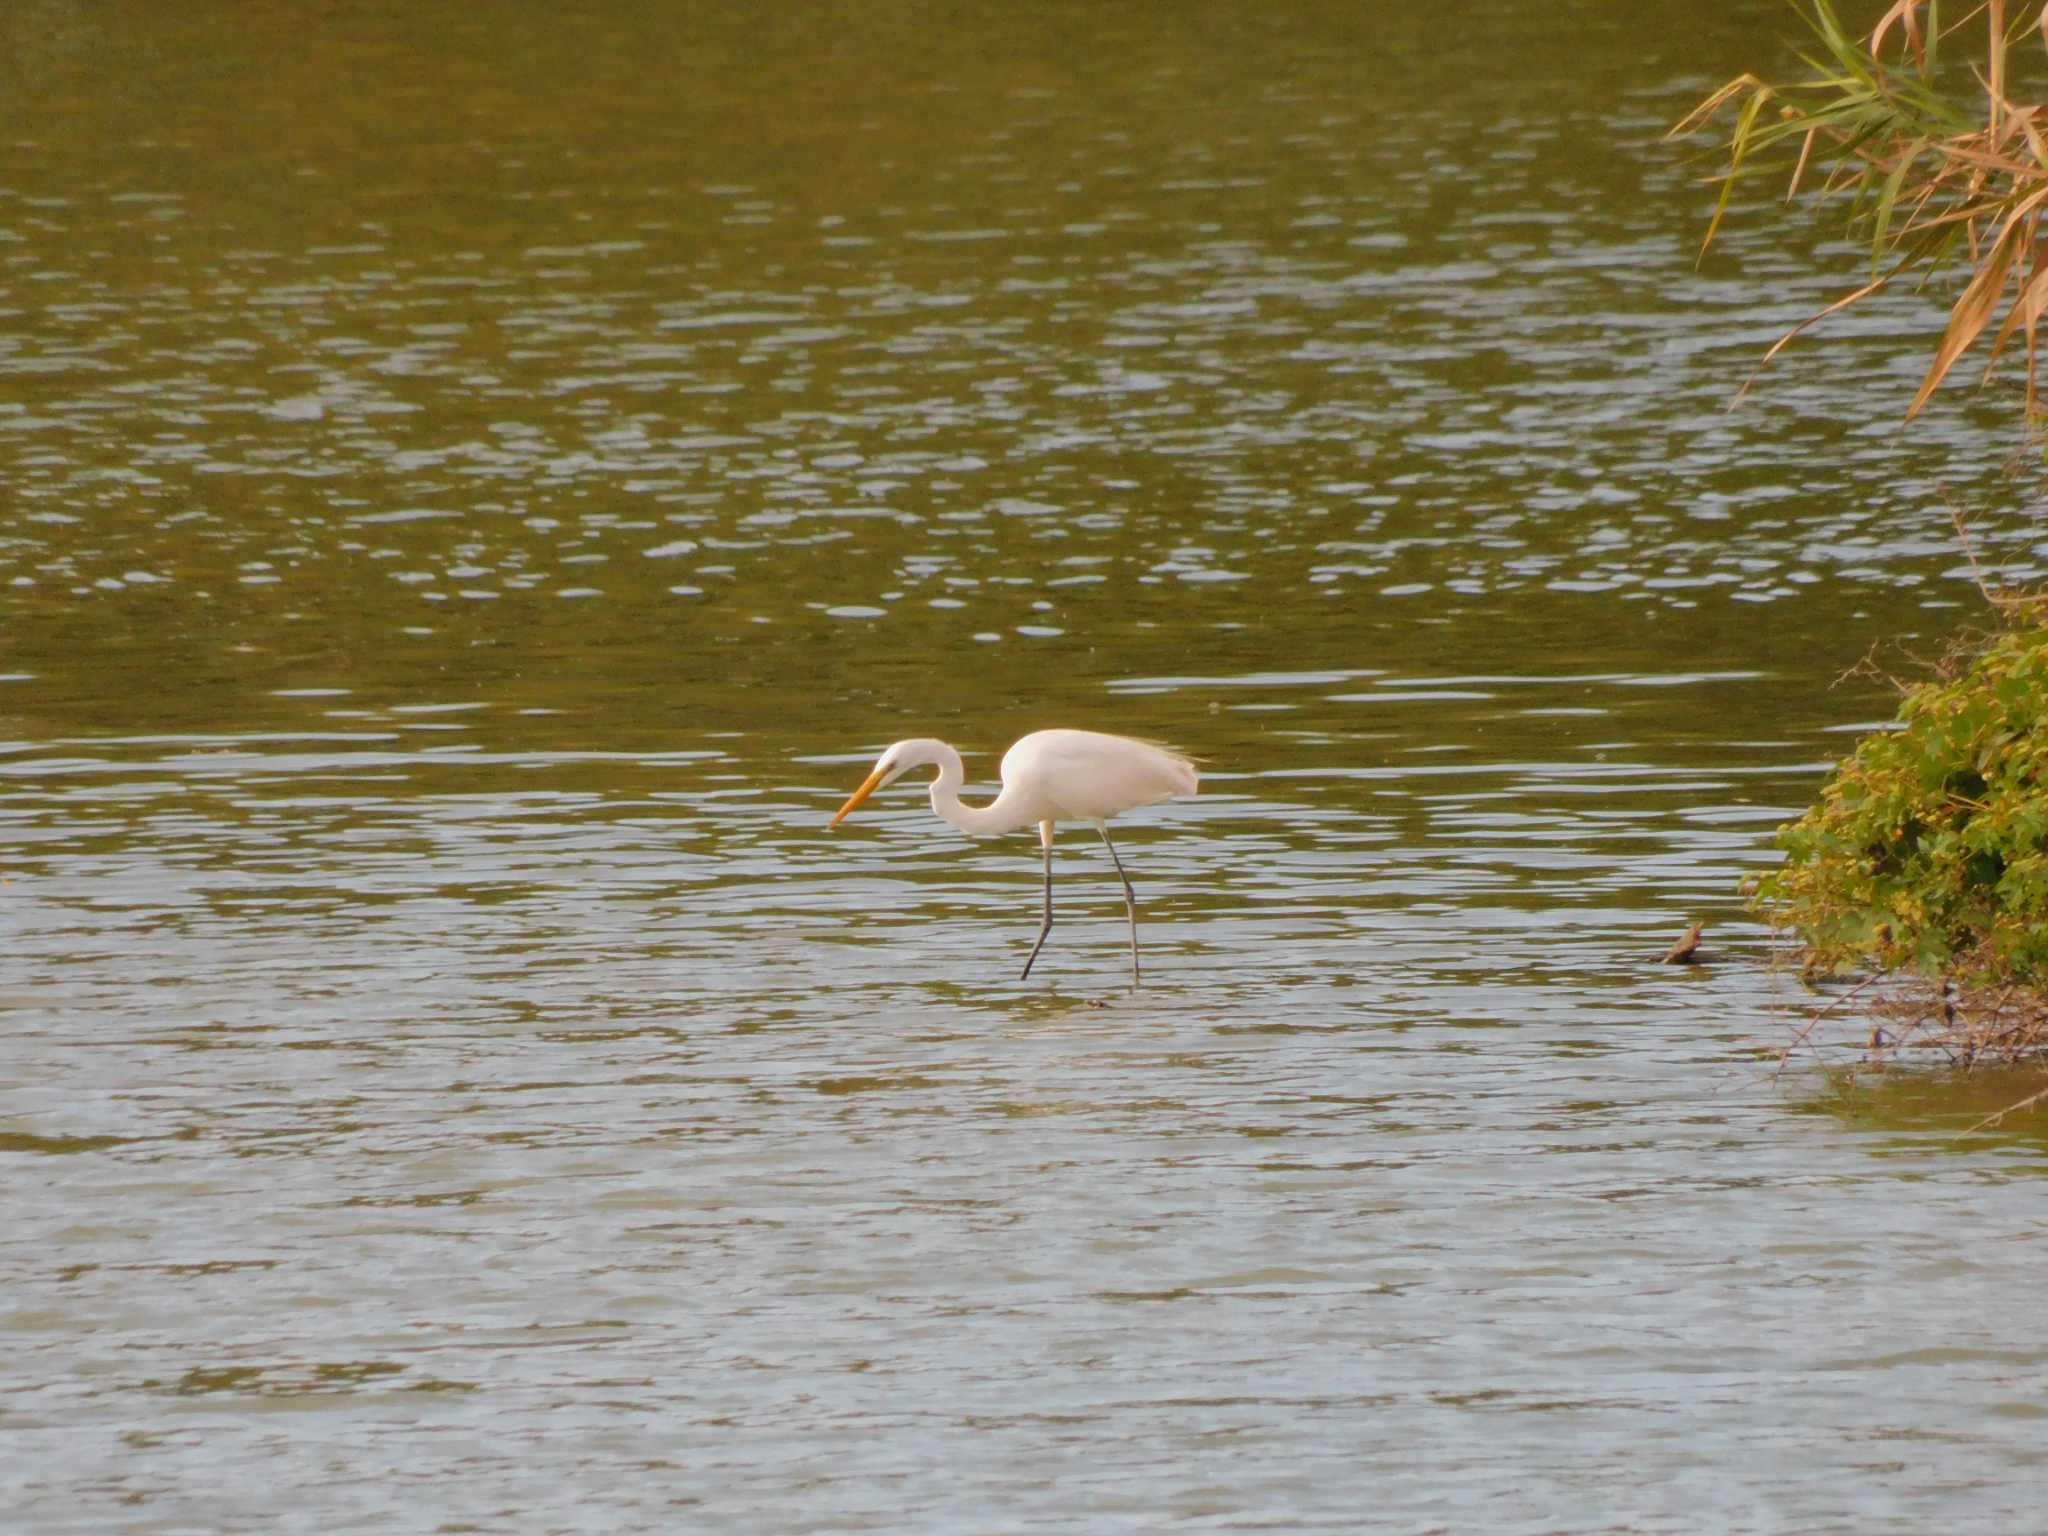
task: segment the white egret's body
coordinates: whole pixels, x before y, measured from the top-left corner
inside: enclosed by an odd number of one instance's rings
[[[929,792],[935,814],[968,835],[1002,834],[1037,824],[1045,863],[1045,919],[1022,974],[1027,977],[1051,927],[1051,853],[1054,825],[1061,820],[1094,824],[1109,849],[1125,890],[1134,984],[1139,978],[1135,920],[1135,895],[1106,829],[1107,819],[1130,809],[1198,792],[1198,774],[1192,762],[1171,749],[1135,739],[1076,729],[1036,731],[1018,740],[1002,758],[1002,791],[986,806],[969,806],[958,798],[965,776],[959,752],[943,741],[924,737],[897,742],[882,753],[869,777],[832,818],[834,827],[876,791],[917,766],[938,768]]]

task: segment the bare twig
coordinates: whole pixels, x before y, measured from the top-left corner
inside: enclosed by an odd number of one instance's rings
[[[1771,1074],[1774,1082],[1781,1076],[1793,1053],[1804,1046],[1820,1023],[1839,1008],[1851,1001],[1872,985],[1878,978],[1872,975],[1809,1016],[1806,1022],[1780,1051],[1777,1069]]]
[[[2048,1087],[1996,1112],[1961,1132],[1956,1139],[1961,1139],[2002,1123],[2007,1116],[2027,1110],[2048,1100]]]

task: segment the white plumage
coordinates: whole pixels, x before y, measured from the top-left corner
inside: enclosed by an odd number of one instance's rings
[[[1054,825],[1060,821],[1085,821],[1095,826],[1109,849],[1125,889],[1134,985],[1140,979],[1135,924],[1135,895],[1106,829],[1106,819],[1131,809],[1198,792],[1198,773],[1192,761],[1168,747],[1132,738],[1077,729],[1048,729],[1021,737],[1006,753],[1001,764],[1002,790],[989,805],[972,808],[958,798],[965,776],[959,752],[943,741],[917,737],[892,744],[880,757],[871,773],[831,820],[834,828],[873,793],[915,767],[932,766],[938,770],[929,790],[935,813],[969,835],[998,834],[1037,824],[1045,857],[1045,920],[1022,973],[1027,977],[1051,927],[1051,849]]]

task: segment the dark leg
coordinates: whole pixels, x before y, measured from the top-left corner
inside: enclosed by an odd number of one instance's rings
[[[1041,928],[1019,980],[1028,979],[1031,969],[1048,936],[1053,922],[1052,905],[1052,848],[1050,836],[1050,823],[1041,827],[1044,858],[1044,913]]]
[[[1134,989],[1141,981],[1136,933],[1136,916],[1135,893],[1107,832],[1106,825],[1098,823],[1098,830],[1110,852],[1119,878],[1123,884],[1126,900]]]

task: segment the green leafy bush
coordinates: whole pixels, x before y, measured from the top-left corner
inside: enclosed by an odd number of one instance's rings
[[[1867,738],[1827,781],[1817,805],[1777,834],[1786,862],[1755,882],[1751,904],[1804,941],[1810,970],[1835,971],[1861,961],[1889,970],[1948,975],[1971,984],[2048,985],[2048,629],[2037,610],[2028,623],[1996,638],[1960,673],[1910,690],[1899,711],[1900,729]]]

